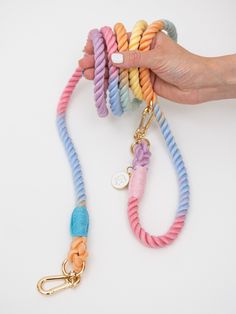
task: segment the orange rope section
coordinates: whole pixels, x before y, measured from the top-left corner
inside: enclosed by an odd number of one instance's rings
[[[83,266],[83,263],[87,263],[86,262],[88,256],[87,249],[86,237],[75,237],[72,242],[71,245],[70,250],[68,254],[68,261],[70,261],[73,265],[73,271],[78,272],[80,272]]]
[[[144,100],[147,102],[148,107],[151,101],[155,104],[156,96],[156,95],[153,89],[150,76],[150,70],[146,68],[140,68],[139,71],[140,78],[140,82],[142,90]],[[164,25],[163,21],[159,20],[161,21],[156,21],[149,25],[145,31],[144,32],[140,41],[139,50],[142,51],[146,51],[150,50],[151,44],[153,39],[157,33],[163,29],[164,29]]]
[[[120,98],[122,106],[125,110],[126,110],[130,109],[131,105],[129,99],[129,70],[124,68],[119,70],[119,82]],[[129,44],[127,32],[125,27],[122,23],[118,23],[114,25],[114,30],[118,47],[117,48],[119,52],[129,51],[128,50]]]

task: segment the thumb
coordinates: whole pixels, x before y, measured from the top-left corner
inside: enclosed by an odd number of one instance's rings
[[[114,65],[118,67],[123,68],[142,67],[151,68],[155,67],[156,55],[157,52],[153,49],[152,50],[146,51],[140,51],[136,50],[132,51],[127,51],[120,53],[113,53],[111,56],[111,60]]]

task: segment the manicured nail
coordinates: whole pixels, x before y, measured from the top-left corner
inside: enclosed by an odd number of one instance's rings
[[[112,63],[113,62],[119,64],[123,63],[123,54],[119,53],[113,53],[111,56]]]

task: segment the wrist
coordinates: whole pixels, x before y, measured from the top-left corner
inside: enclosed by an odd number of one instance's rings
[[[204,87],[211,87],[214,94],[214,99],[221,99],[236,98],[236,55],[226,55],[228,56],[214,57],[204,57],[204,61],[207,66],[208,76],[207,74],[208,80],[208,84]]]

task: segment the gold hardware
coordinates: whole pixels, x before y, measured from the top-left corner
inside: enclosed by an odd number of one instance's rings
[[[62,265],[62,275],[56,275],[44,277],[40,280],[38,281],[37,286],[38,291],[42,294],[47,295],[51,295],[58,291],[63,290],[67,288],[73,288],[77,286],[80,282],[81,276],[80,276],[83,272],[85,268],[85,262],[83,262],[81,271],[80,272],[76,272],[72,271],[68,272],[66,269],[66,266],[69,260],[65,259]],[[61,280],[65,282],[49,289],[45,289],[44,286],[47,282],[59,280]]]
[[[126,170],[129,176],[130,177],[132,173],[133,168],[134,170],[133,166],[128,166]],[[131,169],[132,169],[132,170],[131,171]]]
[[[131,152],[134,153],[134,146],[142,140],[146,140],[148,144],[148,146],[150,146],[150,142],[149,140],[145,138],[146,133],[149,127],[150,127],[155,116],[154,113],[153,103],[154,102],[150,101],[150,104],[143,110],[142,115],[139,126],[136,130],[134,136],[135,141],[134,142],[131,146]]]
[[[143,140],[147,142],[149,148],[150,146],[150,141],[146,138],[143,137],[138,140],[135,140],[135,142],[131,144],[131,151],[133,155],[134,153],[134,148],[136,144],[140,143],[141,140]]]

